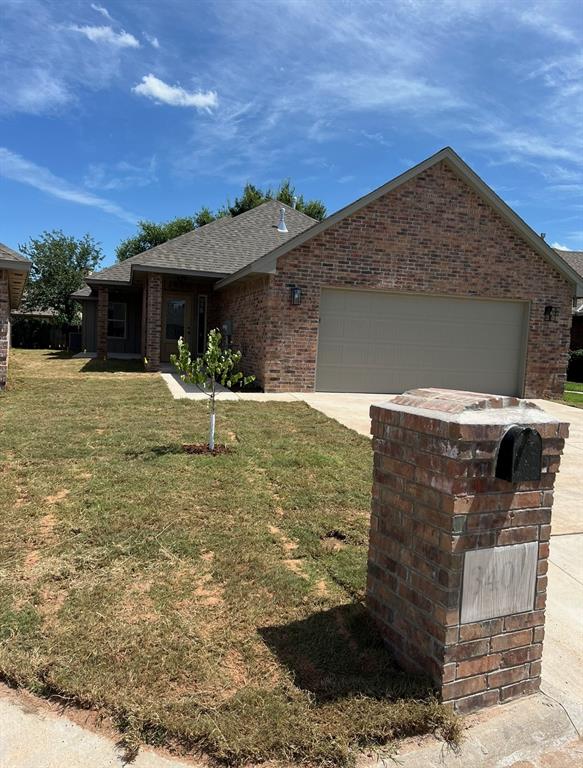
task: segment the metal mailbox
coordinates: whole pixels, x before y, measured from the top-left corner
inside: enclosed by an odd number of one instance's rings
[[[495,474],[496,478],[512,483],[517,483],[529,481],[540,481],[542,468],[542,440],[538,431],[532,427],[512,426],[507,430],[501,441],[497,458]]]

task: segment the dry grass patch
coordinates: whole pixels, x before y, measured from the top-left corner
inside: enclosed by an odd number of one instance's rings
[[[181,751],[203,753],[216,762],[230,765],[271,760],[271,764],[348,765],[359,750],[382,748],[401,736],[437,731],[453,739],[457,726],[448,710],[434,702],[428,682],[397,670],[363,609],[371,465],[370,442],[300,403],[220,403],[218,437],[234,449],[224,456],[189,456],[180,449],[185,442],[205,440],[208,415],[204,404],[172,400],[159,377],[130,370],[115,374],[109,366],[68,359],[56,353],[13,351],[10,387],[0,398],[0,507],[5,510],[0,531],[0,675],[41,694],[55,693],[113,718],[131,750],[143,741],[169,744]]]

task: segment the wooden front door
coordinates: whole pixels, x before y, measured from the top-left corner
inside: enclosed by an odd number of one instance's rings
[[[171,354],[176,354],[178,349],[177,343],[180,336],[184,339],[192,350],[193,327],[193,298],[191,294],[176,292],[164,292],[163,297],[161,339],[161,361],[169,362]]]

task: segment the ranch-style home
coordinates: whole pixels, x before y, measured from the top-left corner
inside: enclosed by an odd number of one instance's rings
[[[264,391],[325,391],[391,393],[418,387],[444,387],[531,397],[561,395],[565,378],[573,299],[580,291],[581,277],[471,170],[452,149],[446,148],[319,223],[274,200],[233,218],[223,218],[88,277],[86,286],[74,295],[83,303],[83,348],[100,356],[131,354],[145,357],[149,370],[156,370],[169,359],[182,335],[195,353],[203,351],[207,329],[219,326],[232,346],[242,351],[245,371],[254,374]]]
[[[6,386],[10,343],[10,313],[18,308],[22,295],[27,276],[31,268],[31,262],[19,253],[0,242],[0,390]]]

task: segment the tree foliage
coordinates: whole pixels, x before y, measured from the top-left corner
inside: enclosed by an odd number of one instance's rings
[[[305,201],[304,196],[298,193],[289,178],[282,181],[276,189],[268,188],[264,191],[250,183],[245,184],[241,197],[236,198],[234,204],[227,204],[229,212],[233,217],[251,209],[269,200],[277,200],[291,207],[295,206],[297,210],[318,220],[322,220],[326,214],[326,208],[323,202],[318,200]]]
[[[236,216],[260,205],[268,200],[277,200],[289,205],[319,221],[326,217],[326,208],[323,202],[315,199],[306,201],[302,195],[297,193],[290,179],[286,179],[275,189],[268,188],[264,190],[250,183],[245,185],[241,194],[232,204],[228,201],[215,212],[205,206],[191,217],[179,217],[167,222],[159,223],[148,221],[139,221],[137,234],[121,242],[116,251],[117,261],[122,261],[152,248],[180,235],[207,224],[223,216]]]
[[[179,217],[164,223],[157,223],[149,221],[138,221],[138,234],[121,242],[116,251],[117,260],[121,261],[143,252],[192,230],[197,226],[195,217]]]
[[[32,264],[28,282],[22,304],[25,310],[29,311],[53,309],[57,314],[57,319],[66,324],[73,324],[77,321],[78,306],[76,301],[71,298],[70,294],[82,286],[86,277],[97,268],[103,257],[99,244],[88,234],[79,239],[66,235],[60,230],[44,231],[39,238],[31,238],[29,242],[19,246],[20,251],[30,259]]]
[[[222,335],[218,329],[213,329],[208,333],[207,348],[203,355],[193,359],[188,345],[181,337],[178,341],[178,355],[171,355],[171,362],[177,370],[182,380],[188,384],[194,384],[209,398],[210,412],[209,447],[211,451],[215,449],[215,427],[217,383],[230,389],[237,383],[248,384],[255,380],[254,376],[245,377],[239,369],[241,358],[241,352],[222,347]]]

